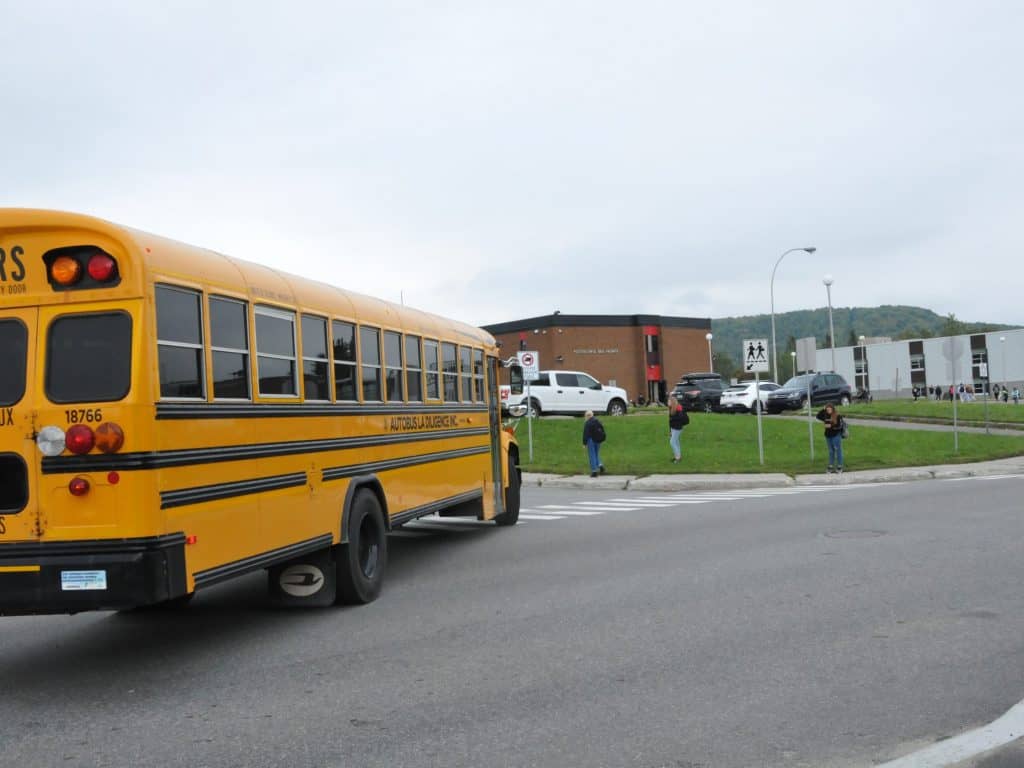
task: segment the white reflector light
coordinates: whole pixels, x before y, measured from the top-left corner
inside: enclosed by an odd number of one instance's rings
[[[65,450],[65,433],[60,427],[54,426],[46,426],[41,429],[36,438],[37,445],[42,453],[49,457],[58,456]]]

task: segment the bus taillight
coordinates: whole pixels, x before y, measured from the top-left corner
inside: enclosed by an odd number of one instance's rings
[[[66,448],[72,453],[78,455],[83,455],[88,453],[93,447],[95,443],[95,436],[91,428],[82,424],[78,424],[69,428],[66,433],[65,438]]]
[[[95,445],[101,452],[109,454],[115,453],[121,449],[124,441],[124,434],[122,429],[118,424],[111,422],[105,422],[98,427],[95,434]]]
[[[90,488],[89,482],[86,478],[78,476],[71,480],[68,487],[71,494],[75,496],[82,496],[88,493]]]
[[[113,258],[100,250],[88,259],[87,270],[90,277],[95,281],[103,283],[110,281],[116,276],[117,270],[117,265]]]
[[[80,263],[75,259],[70,256],[62,255],[55,259],[50,267],[50,274],[53,281],[59,285],[65,287],[73,285],[81,278],[82,271]]]

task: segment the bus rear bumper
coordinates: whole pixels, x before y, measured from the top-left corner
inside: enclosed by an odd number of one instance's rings
[[[116,540],[17,542],[0,544],[0,615],[53,614],[100,610],[121,610],[161,602],[185,594],[187,590],[184,550],[185,538],[182,533],[163,536]]]

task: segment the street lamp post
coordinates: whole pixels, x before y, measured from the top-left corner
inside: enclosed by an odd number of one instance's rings
[[[831,369],[834,374],[836,372],[835,345],[835,341],[832,306],[831,301],[831,287],[834,281],[831,275],[825,275],[823,281],[827,291],[828,308],[829,316],[830,340],[832,367]]]
[[[796,366],[796,354],[795,350],[790,352],[791,360],[791,371],[792,369],[791,378],[796,376],[795,370],[796,372],[795,364]]]
[[[776,262],[771,273],[770,286],[771,316],[771,330],[772,336],[771,343],[773,359],[773,367],[772,372],[774,376],[779,377],[779,372],[777,362],[776,335],[774,307],[774,279],[776,271],[783,258],[788,254],[795,251],[804,251],[809,254],[813,254],[816,250],[816,247],[805,247],[801,248],[793,248],[788,250],[781,255]]]
[[[708,345],[709,363],[709,368],[710,372],[714,373],[714,367],[712,353],[712,344],[713,334],[709,332],[705,337],[707,341]]]

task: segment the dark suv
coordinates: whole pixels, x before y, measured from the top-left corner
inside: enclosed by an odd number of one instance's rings
[[[701,410],[705,412],[711,412],[718,409],[720,402],[721,395],[725,388],[720,375],[715,373],[691,373],[683,376],[675,387],[672,393],[687,411]]]
[[[806,406],[808,393],[810,389],[811,405],[816,406],[832,403],[847,405],[852,401],[851,387],[842,376],[834,373],[808,373],[791,378],[784,385],[767,396],[765,405],[767,413],[779,413],[785,410],[797,410]]]

